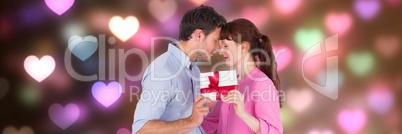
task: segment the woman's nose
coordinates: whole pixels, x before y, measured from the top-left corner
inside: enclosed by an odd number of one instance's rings
[[[222,55],[224,55],[224,51],[226,51],[222,48],[219,49],[219,54]]]

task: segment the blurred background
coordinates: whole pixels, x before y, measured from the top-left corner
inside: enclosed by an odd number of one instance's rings
[[[0,131],[4,134],[34,134],[130,134],[133,115],[141,88],[140,79],[145,68],[153,59],[167,50],[168,39],[156,39],[150,37],[166,37],[177,39],[180,19],[186,11],[202,4],[211,6],[229,21],[238,18],[246,18],[255,23],[262,33],[270,36],[275,50],[282,89],[285,93],[285,101],[281,111],[284,133],[289,134],[402,134],[402,104],[402,50],[401,46],[402,24],[402,0],[31,0],[7,1],[0,1]],[[329,53],[322,47],[322,53],[303,61],[304,54],[314,45],[334,36],[338,37],[338,48]],[[217,54],[212,57],[211,62],[200,62],[201,72],[208,72],[212,69],[223,70],[228,69],[219,63],[224,59]],[[323,87],[331,93],[337,93],[337,97],[331,98],[315,90],[307,83],[306,79]],[[338,57],[337,70],[327,69],[327,57]],[[83,80],[71,74],[71,69],[78,74],[93,77]],[[120,94],[116,93],[120,88],[124,93]],[[123,76],[137,77],[129,79]]]

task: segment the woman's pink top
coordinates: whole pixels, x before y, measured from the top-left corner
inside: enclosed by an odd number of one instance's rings
[[[258,68],[254,68],[247,76],[240,81],[238,90],[245,96],[244,104],[246,112],[254,117],[259,120],[259,125],[260,129],[259,134],[282,134],[283,132],[282,124],[280,118],[280,111],[279,96],[277,91],[272,81],[262,72]],[[213,110],[205,117],[203,122],[201,125],[207,134],[212,134],[217,130],[217,134],[247,134],[254,133],[242,119],[238,117],[233,108],[233,104],[225,103],[221,101],[218,101],[215,106]]]

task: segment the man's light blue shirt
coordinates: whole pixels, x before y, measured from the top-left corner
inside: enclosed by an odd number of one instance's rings
[[[168,51],[164,53],[153,61],[148,67],[145,72],[142,81],[142,90],[141,97],[136,107],[134,115],[134,121],[132,127],[132,132],[133,134],[142,128],[144,124],[151,120],[169,121],[173,121],[189,117],[191,115],[194,101],[197,94],[199,94],[199,84],[197,80],[199,77],[200,71],[195,62],[191,63],[189,57],[182,51],[174,45],[169,44]],[[191,134],[199,134],[204,132],[200,126],[188,132]]]

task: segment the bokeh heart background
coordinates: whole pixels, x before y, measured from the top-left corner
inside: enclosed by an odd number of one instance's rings
[[[166,37],[177,39],[180,19],[186,11],[202,4],[211,6],[230,21],[240,17],[249,19],[257,25],[261,32],[269,36],[272,40],[285,99],[281,112],[285,134],[402,134],[402,17],[402,0],[396,0],[95,0],[21,0],[17,1],[3,0],[0,5],[0,134],[129,134],[137,101],[141,90],[140,79],[128,79],[120,75],[137,76],[141,78],[144,68],[156,57],[167,50],[169,40],[157,39],[151,37]],[[338,49],[312,57],[302,64],[302,57],[312,46],[338,33]],[[217,54],[212,57],[211,62],[201,62],[201,72],[209,72],[212,68],[222,70],[229,69],[222,64],[214,66],[224,59]],[[325,96],[308,85],[304,78],[327,88],[326,92],[339,93],[335,100]],[[327,70],[326,58],[330,56],[338,56],[338,70]],[[83,81],[72,76],[69,68],[84,76],[96,76]],[[338,82],[326,77],[339,76]],[[72,57],[66,58],[67,52]]]

